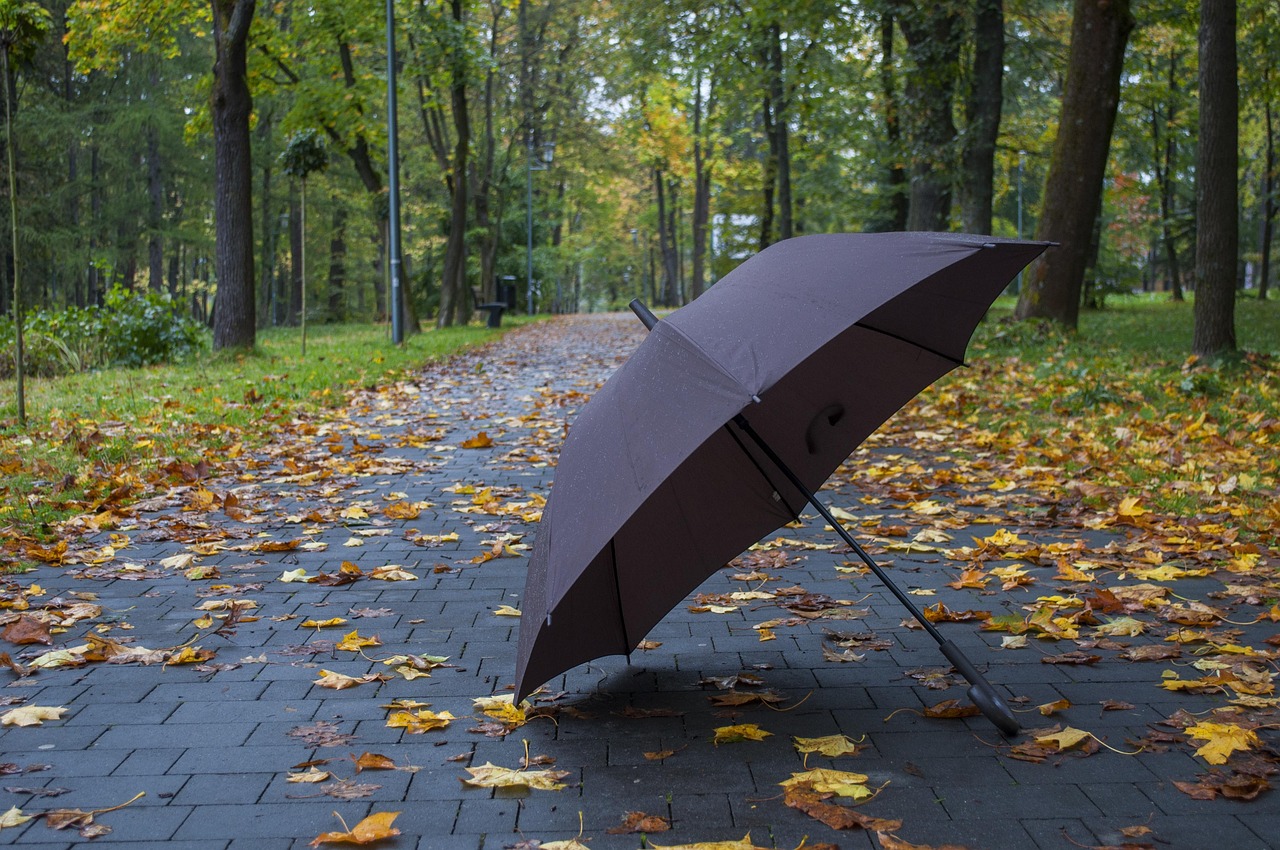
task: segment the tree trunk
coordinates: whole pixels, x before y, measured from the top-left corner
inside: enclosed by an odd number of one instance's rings
[[[762,101],[761,116],[768,147],[762,167],[761,189],[762,195],[762,205],[758,246],[759,250],[763,250],[774,242],[775,194],[778,167],[777,138],[773,127],[774,121],[772,100],[767,97]]]
[[[952,114],[958,71],[962,6],[957,0],[939,0],[926,4],[895,2],[895,13],[908,45],[910,63],[906,86],[908,143],[911,151],[911,182],[907,230],[948,230],[952,196],[951,187],[953,152],[956,130]]]
[[[1177,55],[1170,56],[1168,73],[1170,102],[1167,115],[1161,116],[1158,108],[1153,107],[1151,118],[1154,149],[1153,154],[1154,172],[1160,195],[1161,223],[1161,243],[1165,253],[1172,298],[1175,302],[1184,300],[1178,251],[1172,224],[1176,199],[1175,167],[1177,147],[1176,134],[1171,130],[1176,119],[1177,71]]]
[[[274,326],[276,322],[276,290],[274,286],[278,232],[278,224],[273,213],[275,202],[273,195],[273,157],[263,157],[261,169],[260,212],[260,292],[259,321],[266,326]],[[260,145],[270,139],[274,123],[270,112],[260,117],[258,131]]]
[[[977,0],[975,9],[974,54],[971,85],[966,102],[967,128],[962,156],[961,195],[962,230],[969,233],[988,234],[992,232],[994,157],[1001,122],[1004,43],[1003,0]]]
[[[345,208],[340,204],[335,204],[332,217],[332,230],[330,241],[328,280],[328,320],[332,322],[341,322],[346,320],[345,286],[346,278],[346,224],[347,214]]]
[[[290,268],[287,310],[285,324],[294,328],[299,325],[303,307],[303,274],[304,235],[302,222],[303,212],[296,186],[291,186],[289,198],[290,208],[288,219],[289,225],[290,253]]]
[[[694,191],[692,218],[692,239],[691,300],[696,300],[704,291],[706,274],[707,242],[710,215],[711,165],[706,150],[702,130],[704,103],[702,95],[702,80],[699,72],[695,83],[693,120]]]
[[[1196,175],[1197,217],[1195,319],[1193,352],[1202,356],[1219,356],[1236,351],[1234,320],[1238,242],[1238,108],[1235,4],[1218,0],[1201,0],[1199,38],[1200,69],[1199,78],[1200,117]]]
[[[438,326],[445,327],[466,321],[466,233],[468,198],[467,180],[470,137],[470,129],[466,91],[466,59],[459,45],[451,56],[451,101],[455,138],[451,185],[452,192],[450,228],[446,248],[441,290]],[[450,7],[454,21],[460,25],[463,20],[462,0],[451,0]]]
[[[212,95],[212,108],[215,154],[215,177],[216,267],[218,294],[213,333],[214,350],[252,347],[256,341],[254,285],[252,178],[250,135],[251,96],[247,78],[247,42],[257,0],[212,0],[213,22],[216,54]]]
[[[788,99],[785,82],[785,69],[780,24],[774,23],[768,27],[766,53],[769,78],[768,83],[774,138],[771,148],[775,160],[777,189],[778,225],[778,235],[780,239],[789,239],[794,235],[789,136]]]
[[[1089,254],[1091,233],[1101,207],[1101,191],[1119,97],[1121,71],[1126,43],[1134,24],[1128,0],[1075,0],[1070,54],[1058,130],[1046,182],[1042,215],[1037,230],[1037,238],[1059,242],[1029,268],[1015,313],[1018,319],[1047,318],[1073,329],[1077,328],[1082,282]]]
[[[150,122],[146,132],[148,196],[149,201],[148,218],[148,287],[151,291],[160,292],[164,290],[163,238],[162,232],[164,212],[164,190],[162,174],[159,133],[154,122]],[[151,82],[154,87],[159,88],[159,74],[154,68],[151,74]]]
[[[887,217],[877,229],[892,231],[906,230],[909,205],[907,174],[900,155],[901,149],[901,128],[898,112],[898,98],[894,54],[894,18],[891,12],[886,11],[881,16],[880,27],[881,55],[879,69],[879,75],[885,123],[887,157],[889,161],[887,169]]]
[[[1265,147],[1262,195],[1262,216],[1260,240],[1261,259],[1260,264],[1260,281],[1258,297],[1262,301],[1268,298],[1271,269],[1271,251],[1273,239],[1273,222],[1277,211],[1276,194],[1277,190],[1276,181],[1277,176],[1273,111],[1272,104],[1268,101],[1264,108]]]

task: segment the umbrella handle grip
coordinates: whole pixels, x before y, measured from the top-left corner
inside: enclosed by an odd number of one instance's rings
[[[658,319],[647,307],[640,299],[633,299],[629,304],[629,308],[632,310],[645,326],[646,330],[651,330],[658,323]]]
[[[994,724],[1001,733],[1007,737],[1015,736],[1020,730],[1020,725],[1005,702],[957,646],[951,641],[946,641],[939,645],[940,651],[956,669],[970,684],[967,694],[986,718]]]

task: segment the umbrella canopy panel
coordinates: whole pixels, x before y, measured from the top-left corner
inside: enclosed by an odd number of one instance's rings
[[[814,491],[859,443],[917,393],[961,362],[972,330],[1010,278],[1044,248],[1041,244],[919,233],[811,236],[780,242],[740,266],[696,301],[658,324],[637,351],[581,411],[563,448],[554,486],[539,529],[525,590],[517,672],[517,699],[566,669],[604,655],[629,653],[678,602],[727,561],[797,515],[806,500],[730,423],[739,413]]]

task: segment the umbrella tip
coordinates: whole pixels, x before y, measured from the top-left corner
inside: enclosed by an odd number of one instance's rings
[[[647,330],[651,330],[657,324],[658,319],[647,307],[640,299],[633,299],[629,305],[630,308],[642,322]]]

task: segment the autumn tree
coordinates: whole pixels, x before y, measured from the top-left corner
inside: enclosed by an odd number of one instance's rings
[[[966,130],[963,138],[959,191],[961,204],[962,230],[970,233],[987,234],[992,232],[992,201],[995,150],[999,133],[1002,108],[1002,84],[1004,69],[1004,23],[1003,0],[975,0],[974,11],[972,68],[965,103]]]
[[[1120,93],[1121,70],[1128,37],[1135,23],[1127,0],[1074,0],[1071,43],[1057,133],[1046,183],[1043,209],[1037,230],[1037,238],[1060,243],[1031,266],[1014,313],[1019,319],[1047,318],[1073,329],[1077,326],[1081,292],[1094,228],[1101,205],[1101,190]]]
[[[20,280],[21,259],[19,249],[17,214],[18,210],[14,146],[11,74],[15,63],[29,56],[36,43],[50,28],[49,14],[39,5],[28,0],[0,0],[0,84],[4,89],[7,166],[13,278],[13,304],[15,335],[15,351],[16,395],[18,422],[24,428],[26,424],[24,347],[23,332],[23,305]]]
[[[1236,349],[1234,317],[1238,244],[1238,220],[1237,216],[1238,108],[1235,4],[1218,0],[1201,0],[1199,33],[1200,81],[1199,144],[1196,173],[1197,217],[1195,321],[1192,351],[1203,356],[1220,356]]]

